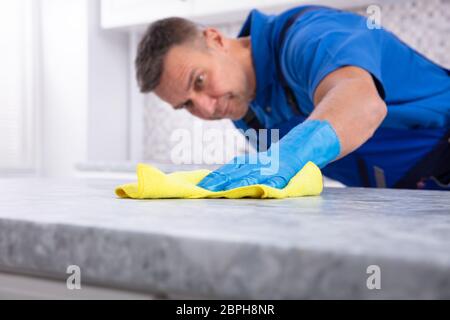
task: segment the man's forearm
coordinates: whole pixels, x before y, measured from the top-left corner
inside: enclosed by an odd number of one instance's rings
[[[372,79],[367,79],[357,77],[343,79],[334,84],[322,97],[308,119],[328,120],[335,130],[341,145],[341,152],[338,158],[341,158],[355,150],[371,137],[386,116],[387,110],[386,105],[383,100],[379,97]]]

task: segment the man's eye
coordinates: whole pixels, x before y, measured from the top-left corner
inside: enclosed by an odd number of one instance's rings
[[[196,78],[195,83],[195,88],[197,89],[201,89],[203,87],[204,83],[204,75],[202,75],[204,74],[200,75]]]

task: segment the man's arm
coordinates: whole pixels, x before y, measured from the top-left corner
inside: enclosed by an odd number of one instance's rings
[[[387,112],[386,104],[379,95],[372,76],[366,71],[358,67],[350,66],[346,66],[338,69],[330,73],[320,82],[314,94],[314,102],[315,108],[308,119],[328,120],[336,132],[341,144],[341,152],[338,158],[341,158],[353,151],[370,138],[386,116]]]
[[[234,161],[223,166],[203,179],[198,186],[214,191],[226,190],[259,183],[278,188],[284,188],[290,180],[309,160],[321,168],[330,162],[342,157],[356,149],[371,137],[386,115],[387,110],[384,102],[380,97],[370,73],[358,67],[343,67],[332,72],[321,81],[314,93],[314,100],[315,108],[308,119],[293,128],[277,143],[271,145],[270,154],[276,155],[271,164],[276,163],[277,171],[267,174],[263,173],[264,164],[260,163],[243,165]],[[275,144],[276,148],[272,150]]]

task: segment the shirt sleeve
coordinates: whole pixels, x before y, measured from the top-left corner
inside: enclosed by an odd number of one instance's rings
[[[381,98],[385,98],[381,68],[382,36],[382,29],[369,29],[366,24],[366,18],[349,12],[333,11],[332,12],[311,14],[295,23],[288,32],[282,54],[282,63],[287,82],[293,81],[304,89],[313,103],[314,93],[323,78],[340,67],[349,66],[357,66],[369,72],[372,76]]]

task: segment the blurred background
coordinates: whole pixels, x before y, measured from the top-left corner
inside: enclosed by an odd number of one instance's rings
[[[348,9],[367,16],[366,8],[372,4],[380,5],[382,26],[393,31],[406,42],[440,64],[450,68],[450,0],[391,0],[368,1],[333,0],[325,1],[227,0],[207,1],[203,0],[84,0],[0,0],[0,177],[23,176],[64,177],[133,177],[136,162],[153,163],[163,168],[173,166],[171,132],[180,128],[193,132],[197,128],[234,129],[229,120],[206,122],[196,119],[185,111],[175,111],[152,95],[140,95],[136,86],[133,63],[137,44],[148,23],[167,16],[183,16],[205,24],[217,27],[230,36],[236,36],[245,17],[252,8],[275,13],[299,4],[321,4]],[[205,163],[195,163],[203,168]],[[246,151],[242,147],[237,153]]]

